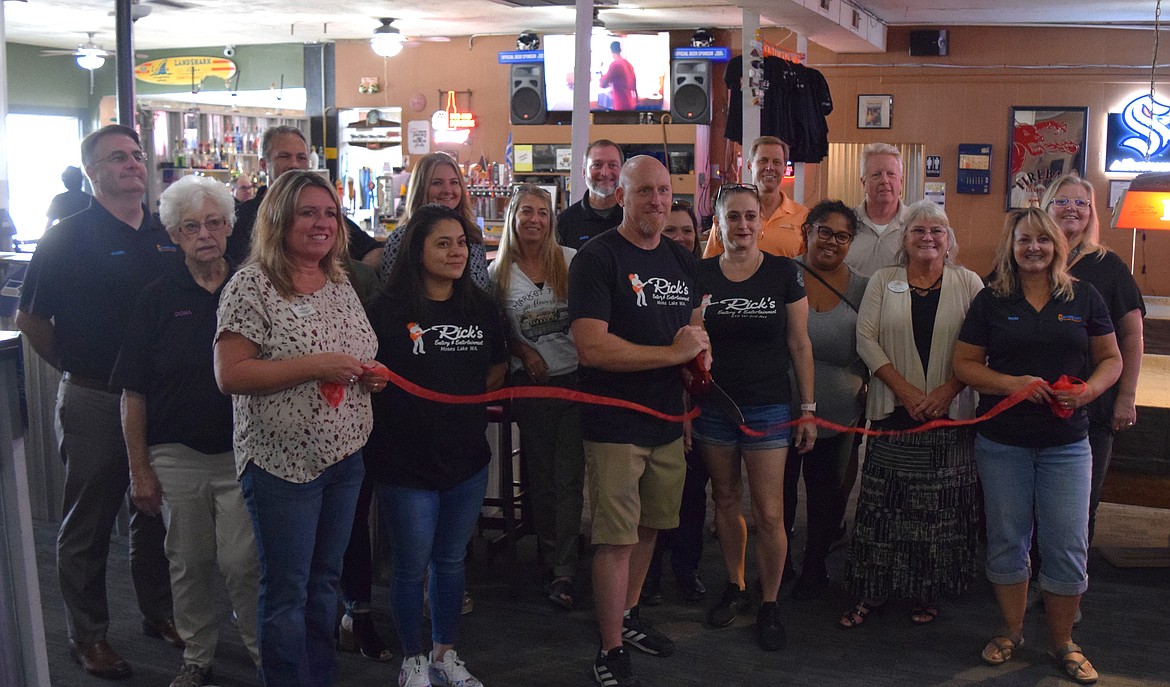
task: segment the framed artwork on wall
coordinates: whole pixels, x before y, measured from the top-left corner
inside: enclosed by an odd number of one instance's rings
[[[1109,180],[1109,199],[1108,208],[1112,210],[1116,207],[1121,197],[1129,187],[1132,180]]]
[[[892,95],[863,94],[858,96],[858,109],[857,128],[862,129],[891,129],[892,113]]]
[[[1005,197],[1005,210],[1038,205],[1049,183],[1060,176],[1070,173],[1085,174],[1088,107],[1026,107],[1012,106],[1008,152],[1007,187]]]

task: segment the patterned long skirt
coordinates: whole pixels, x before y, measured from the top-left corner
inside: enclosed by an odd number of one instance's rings
[[[975,581],[978,571],[977,550],[981,520],[977,473],[973,453],[973,431],[966,427],[874,438],[865,459],[846,574],[847,589],[858,598],[897,598],[925,602],[962,593]]]

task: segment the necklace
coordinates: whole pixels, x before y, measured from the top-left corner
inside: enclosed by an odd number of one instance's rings
[[[927,295],[940,284],[943,276],[941,272],[937,279],[933,283],[926,287],[920,287],[910,284],[910,287],[915,294],[924,297]]]
[[[746,274],[745,279],[754,274],[762,264],[763,260],[763,252],[758,250],[757,259],[754,266],[749,269],[745,269],[742,265],[732,262],[728,259],[726,251],[720,257],[720,264],[726,275],[726,271],[729,267],[734,271]]]

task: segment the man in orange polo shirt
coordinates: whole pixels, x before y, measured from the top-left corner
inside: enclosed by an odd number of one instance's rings
[[[764,220],[759,246],[762,251],[780,256],[794,257],[803,253],[805,245],[802,229],[809,209],[786,196],[780,189],[788,162],[789,146],[781,139],[771,136],[761,136],[752,143],[749,154],[748,168],[752,175],[759,194]],[[721,254],[724,249],[717,229],[710,232],[704,252],[704,258]]]

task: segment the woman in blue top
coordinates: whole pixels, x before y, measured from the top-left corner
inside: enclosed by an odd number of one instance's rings
[[[709,625],[725,628],[750,604],[743,577],[748,530],[741,510],[742,496],[741,465],[747,469],[753,516],[758,533],[757,552],[763,602],[757,616],[757,640],[766,651],[782,649],[786,637],[775,606],[787,551],[787,536],[784,526],[783,487],[790,432],[784,425],[789,419],[789,359],[794,365],[804,419],[813,415],[813,356],[807,330],[808,305],[800,270],[791,259],[766,254],[759,248],[761,203],[753,186],[724,184],[715,202],[716,217],[725,252],[700,263],[698,276],[702,318],[711,338],[714,356],[712,376],[740,407],[749,428],[763,433],[747,433],[715,406],[705,405],[693,426],[693,435],[709,468],[716,511],[716,526],[729,581],[721,600],[707,613]],[[803,453],[811,449],[817,435],[814,424],[799,424],[792,433],[794,446]]]
[[[974,452],[983,486],[987,529],[987,575],[995,589],[1003,623],[981,653],[983,661],[994,666],[1006,663],[1021,644],[1030,575],[1029,550],[1035,521],[1042,561],[1038,581],[1044,595],[1050,653],[1068,677],[1081,684],[1096,682],[1097,672],[1071,638],[1074,618],[1087,583],[1088,515],[1092,465],[1086,406],[1117,382],[1123,363],[1106,305],[1094,286],[1072,279],[1066,266],[1068,245],[1059,228],[1044,211],[1030,208],[1009,213],[995,261],[995,279],[973,301],[955,347],[954,367],[957,377],[981,393],[980,414],[1031,383],[1040,382],[1025,401],[979,425]],[[1052,385],[1062,374],[1086,379],[1083,388],[1057,389]]]

